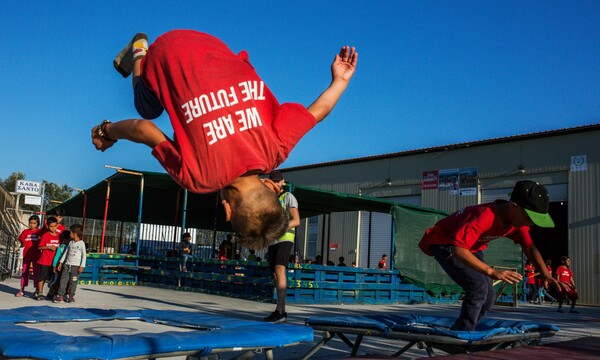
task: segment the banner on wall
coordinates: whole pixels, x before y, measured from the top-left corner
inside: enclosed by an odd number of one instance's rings
[[[473,168],[461,168],[459,171],[459,194],[462,196],[470,196],[477,195],[477,168],[471,167]]]
[[[478,181],[477,176],[477,168],[473,167],[468,168],[439,170],[437,175],[438,179],[438,191],[449,191],[451,195],[470,196],[477,195],[477,185]],[[429,173],[433,171],[423,172],[423,179],[422,184],[424,190],[426,173]]]
[[[444,170],[439,170],[438,179],[439,177],[439,182],[438,191],[450,191],[450,194],[454,195],[458,195],[459,185],[459,169],[446,169]]]
[[[424,171],[422,177],[422,190],[428,190],[437,189],[438,187],[438,170],[434,170],[430,171]]]

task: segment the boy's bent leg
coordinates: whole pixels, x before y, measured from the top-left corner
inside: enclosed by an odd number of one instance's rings
[[[133,70],[135,58],[145,56],[148,48],[148,37],[143,33],[138,33],[133,38],[117,55],[113,63],[116,70],[125,78],[129,76]]]
[[[433,251],[435,258],[445,271],[465,292],[460,315],[452,328],[454,330],[470,330],[474,329],[477,323],[487,312],[491,307],[494,301],[494,293],[491,284],[491,279],[485,275],[478,272],[453,257],[453,246],[436,246]]]

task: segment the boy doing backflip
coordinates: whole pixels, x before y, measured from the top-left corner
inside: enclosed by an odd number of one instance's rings
[[[547,190],[541,185],[532,181],[524,180],[516,183],[511,195],[510,201],[500,200],[490,203],[467,207],[439,221],[426,231],[419,244],[422,251],[435,258],[444,270],[465,292],[460,315],[452,327],[453,330],[473,330],[495,302],[495,293],[492,280],[503,280],[510,284],[522,280],[522,275],[514,271],[494,269],[484,262],[483,250],[487,247],[487,242],[503,237],[509,238],[519,245],[527,257],[540,272],[542,283],[547,287],[549,282],[559,284],[548,272],[541,256],[529,234],[529,227],[534,224],[543,227],[554,227],[554,223],[548,213],[549,199]]]
[[[152,121],[141,119],[125,120],[113,123],[106,121],[92,128],[92,142],[98,150],[105,151],[122,138],[152,147],[152,153],[178,184],[192,192],[207,193],[220,190],[227,221],[231,222],[239,242],[249,248],[262,249],[284,234],[288,224],[275,193],[262,183],[257,175],[268,173],[284,161],[300,138],[330,113],[344,91],[355,71],[358,55],[354,48],[344,46],[331,64],[332,80],[328,88],[307,108],[299,104],[288,103],[280,105],[253,68],[245,51],[235,54],[220,40],[208,34],[187,30],[175,30],[162,35],[148,48],[147,37],[143,34],[137,34],[115,59],[114,65],[123,76],[133,73],[134,100],[137,111],[146,119],[154,119],[166,110],[174,130],[174,139],[168,138]]]

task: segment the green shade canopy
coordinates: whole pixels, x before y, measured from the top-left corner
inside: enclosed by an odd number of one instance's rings
[[[142,222],[163,225],[180,225],[183,212],[184,190],[166,173],[147,172],[123,169],[58,206],[63,208],[67,216],[83,217],[84,198],[86,202],[86,218],[103,219],[107,195],[108,184],[110,183],[110,193],[107,219],[115,221],[138,222],[138,213],[141,176],[144,180],[142,218]],[[289,184],[291,191],[298,200],[302,218],[323,214],[352,211],[365,211],[389,213],[393,205],[397,205],[421,212],[444,214],[441,212],[409,205],[400,204],[377,198],[348,194]],[[230,225],[224,221],[224,213],[217,193],[199,194],[188,192],[186,212],[186,227],[231,231]]]

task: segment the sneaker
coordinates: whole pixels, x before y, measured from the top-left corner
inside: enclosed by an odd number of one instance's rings
[[[23,297],[24,295],[23,291],[19,290],[15,295],[15,297]]]
[[[284,322],[287,321],[287,312],[281,313],[280,312],[276,310],[273,312],[268,316],[263,319],[267,322],[276,323]]]
[[[44,295],[42,294],[38,294],[37,298],[35,299],[38,301],[42,301],[46,299]]]
[[[74,296],[70,296],[65,300],[70,303],[75,303],[75,298]]]
[[[54,297],[53,302],[56,303],[63,303],[64,301],[64,300],[63,296],[58,295]]]
[[[576,310],[572,309],[568,312],[572,313],[576,313],[576,314],[580,313]]]
[[[557,312],[562,313],[566,312],[561,308],[560,307],[557,311]]]
[[[134,58],[140,56],[144,56],[148,48],[148,38],[146,34],[142,33],[137,33],[133,38],[118,54],[113,62],[115,69],[125,78],[129,76],[133,70]]]

